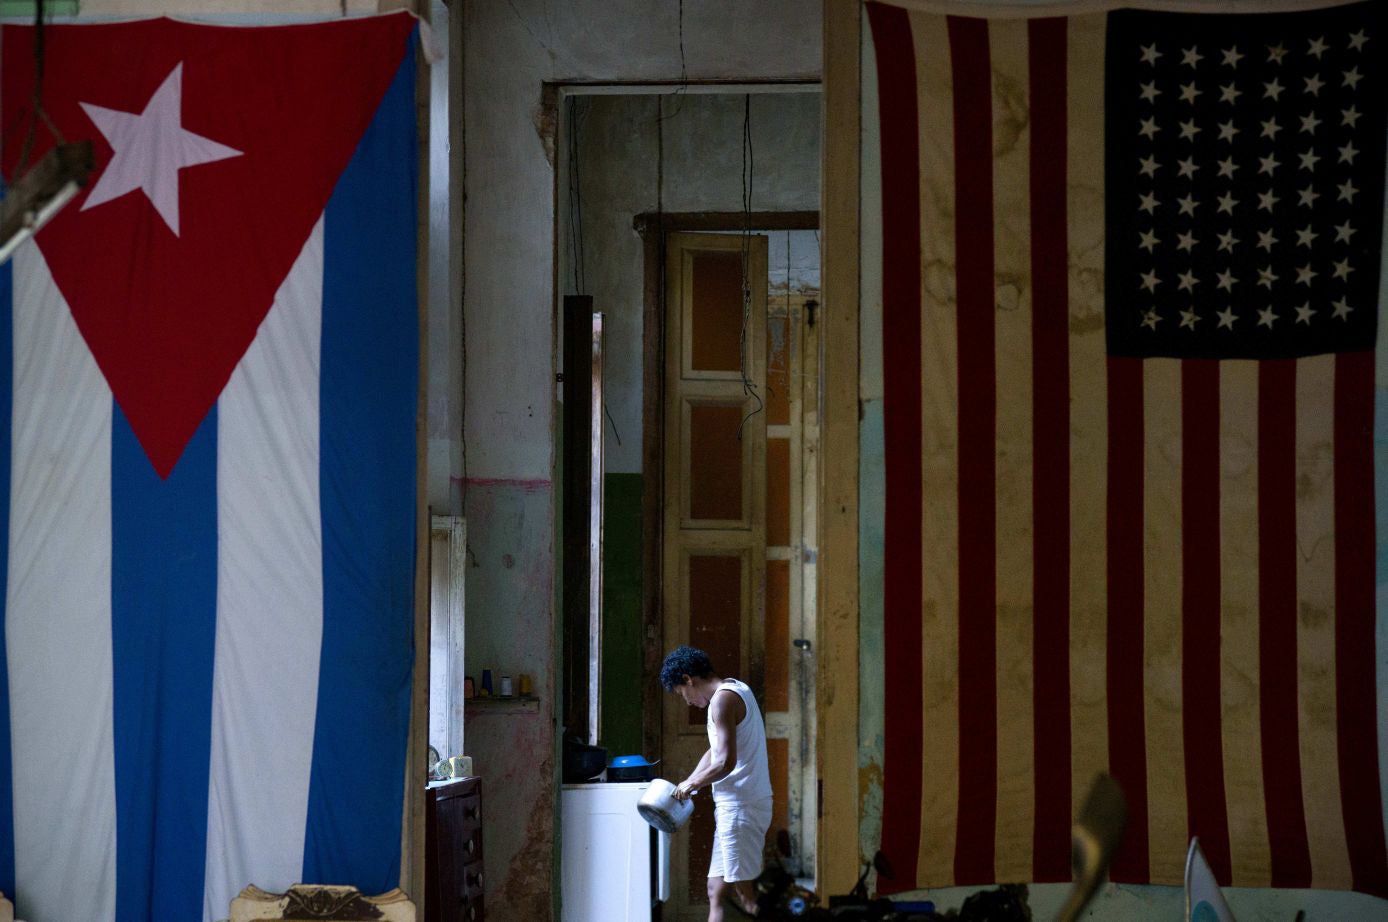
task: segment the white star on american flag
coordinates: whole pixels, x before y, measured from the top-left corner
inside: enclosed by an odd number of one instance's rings
[[[1328,48],[1323,36],[1310,40],[1310,46],[1307,53],[1319,59]]]
[[[1141,241],[1139,246],[1145,249],[1150,253],[1152,252],[1154,247],[1161,243],[1153,231],[1140,231]]]
[[[1319,91],[1325,84],[1317,74],[1310,77],[1305,78],[1305,92],[1313,96],[1318,96]]]
[[[1198,45],[1191,48],[1183,50],[1183,58],[1182,63],[1193,68],[1197,67],[1198,63],[1205,56],[1198,54]]]
[[[1346,87],[1352,90],[1357,89],[1357,84],[1362,77],[1356,66],[1347,71],[1342,71],[1342,86]]]
[[[1273,308],[1270,305],[1268,308],[1259,310],[1259,318],[1258,325],[1265,326],[1271,330],[1273,324],[1278,318]]]
[[[1297,230],[1298,241],[1296,245],[1311,248],[1312,242],[1318,235],[1309,224],[1303,228]]]
[[[1310,318],[1314,315],[1315,311],[1310,306],[1309,301],[1296,308],[1297,314],[1296,322],[1301,323],[1310,324]]]
[[[1138,133],[1145,136],[1149,139],[1153,139],[1155,135],[1160,129],[1154,118],[1147,118],[1142,121]]]
[[[1141,287],[1145,288],[1150,293],[1154,293],[1156,287],[1161,281],[1154,271],[1150,270],[1142,274],[1142,280]]]
[[[1239,60],[1245,56],[1237,51],[1237,46],[1223,50],[1223,64],[1232,67],[1236,67]]]
[[[1346,201],[1352,204],[1354,195],[1359,191],[1353,184],[1352,180],[1347,180],[1346,182],[1337,186],[1339,193],[1337,201]]]
[[[1193,233],[1187,232],[1181,232],[1178,236],[1178,240],[1177,249],[1189,252],[1198,244],[1198,240],[1194,237]]]
[[[1154,156],[1147,156],[1140,159],[1139,173],[1146,176],[1150,177],[1154,176],[1156,171],[1160,165]]]
[[[1304,284],[1310,287],[1313,279],[1317,274],[1309,263],[1297,269],[1297,284]]]
[[[1285,89],[1275,77],[1273,80],[1264,84],[1264,98],[1272,98],[1275,102],[1279,100],[1280,93]]]
[[[1315,199],[1320,197],[1319,192],[1318,194],[1310,184],[1307,187],[1299,191],[1299,204],[1308,207],[1314,207],[1314,203]]]
[[[1348,257],[1346,259],[1334,262],[1334,270],[1333,274],[1336,279],[1347,281],[1349,275],[1353,268],[1349,263]]]
[[[1227,269],[1225,271],[1217,273],[1217,288],[1232,293],[1232,286],[1238,282],[1237,278],[1233,276],[1231,271]]]
[[[1259,209],[1271,212],[1274,206],[1281,199],[1275,195],[1274,190],[1270,189],[1264,192],[1258,193],[1259,201]]]
[[[1280,43],[1275,46],[1268,46],[1268,61],[1280,65],[1287,51]]]
[[[1314,134],[1316,127],[1321,124],[1321,120],[1317,118],[1314,111],[1301,117],[1301,124],[1300,131],[1302,132]]]
[[[1351,237],[1356,230],[1348,220],[1343,224],[1339,225],[1335,225],[1336,232],[1336,243],[1349,243]]]
[[[1226,122],[1220,123],[1219,128],[1220,132],[1218,140],[1232,142],[1239,130],[1231,120]]]
[[[1193,308],[1180,311],[1181,319],[1180,327],[1185,328],[1194,329],[1195,325],[1200,319]]]
[[[1235,245],[1240,242],[1231,231],[1230,232],[1218,234],[1219,242],[1218,250],[1232,252]]]
[[[1232,330],[1234,322],[1237,319],[1231,307],[1227,307],[1223,310],[1216,313],[1219,319],[1218,327],[1220,328]]]
[[[1145,211],[1149,214],[1153,214],[1155,210],[1160,204],[1153,193],[1146,193],[1141,195],[1141,202],[1138,209]]]
[[[1190,104],[1194,104],[1197,96],[1201,94],[1202,91],[1198,89],[1195,83],[1191,83],[1183,84],[1181,88],[1181,95],[1182,101]]]
[[[1242,95],[1242,91],[1238,90],[1235,84],[1231,82],[1230,84],[1221,85],[1221,103],[1236,104],[1237,97]]]
[[[1231,156],[1219,161],[1219,178],[1232,178],[1237,167]]]
[[[1179,281],[1178,290],[1187,291],[1193,291],[1194,287],[1198,284],[1199,280],[1190,270],[1178,274]]]
[[[1194,178],[1194,174],[1199,169],[1193,157],[1189,157],[1178,161],[1178,175],[1184,178]]]
[[[1234,208],[1238,203],[1231,193],[1225,192],[1218,200],[1218,213],[1227,213],[1232,214]]]
[[[1353,309],[1347,302],[1346,297],[1333,301],[1333,317],[1337,319],[1347,320],[1349,314]]]
[[[1142,84],[1140,94],[1143,100],[1149,102],[1153,102],[1158,95],[1161,95],[1161,92],[1156,86],[1155,80],[1150,82]]]
[[[1276,135],[1281,129],[1275,117],[1261,123],[1262,129],[1262,137],[1266,137],[1275,141]]]
[[[1192,197],[1188,195],[1178,199],[1179,213],[1182,215],[1188,215],[1193,216],[1195,209],[1199,203]]]
[[[1258,231],[1259,241],[1257,247],[1269,252],[1278,242],[1278,238],[1276,238],[1272,230]]]
[[[1353,146],[1351,141],[1338,149],[1339,155],[1338,163],[1349,163],[1352,167],[1355,156],[1360,152]]]
[[[1189,140],[1193,140],[1196,134],[1200,132],[1201,128],[1195,124],[1194,119],[1180,123],[1181,133],[1182,139]]]
[[[1158,58],[1162,56],[1162,53],[1158,51],[1155,44],[1141,47],[1141,59],[1143,63],[1155,65]]]
[[[1275,156],[1270,154],[1269,156],[1259,158],[1260,164],[1259,175],[1263,174],[1272,175],[1280,164],[1276,159]]]
[[[1161,318],[1155,309],[1150,309],[1145,313],[1142,325],[1154,331]]]
[[[1358,112],[1357,108],[1353,105],[1349,108],[1342,111],[1342,125],[1346,125],[1353,129],[1357,120],[1361,117],[1362,113]]]
[[[1349,37],[1349,49],[1357,51],[1362,50],[1364,45],[1369,39],[1369,37],[1362,28],[1358,32],[1352,33]]]
[[[1315,154],[1313,149],[1310,149],[1298,155],[1300,160],[1300,168],[1307,170],[1314,171],[1315,164],[1322,158]]]
[[[1260,277],[1257,284],[1264,287],[1271,289],[1273,285],[1279,278],[1275,273],[1272,266],[1270,265],[1265,268],[1259,270]]]

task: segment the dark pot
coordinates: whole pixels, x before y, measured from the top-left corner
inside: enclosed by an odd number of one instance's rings
[[[607,750],[602,747],[592,746],[567,738],[563,740],[562,763],[562,782],[567,783],[581,783],[594,779],[603,772],[607,763]]]

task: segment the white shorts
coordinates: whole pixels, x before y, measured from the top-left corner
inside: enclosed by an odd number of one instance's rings
[[[715,830],[709,876],[730,882],[755,880],[762,871],[765,839],[772,817],[772,800],[768,799],[762,802],[749,804],[737,802],[715,803]]]

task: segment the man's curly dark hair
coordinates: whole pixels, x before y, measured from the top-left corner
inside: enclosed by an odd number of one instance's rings
[[[703,678],[713,676],[714,670],[710,659],[704,651],[686,645],[682,645],[669,653],[664,660],[660,674],[660,681],[666,691],[671,691],[682,683],[685,675],[696,678]]]

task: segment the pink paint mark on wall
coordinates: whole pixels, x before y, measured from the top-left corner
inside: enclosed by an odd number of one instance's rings
[[[470,487],[493,487],[518,489],[523,492],[530,493],[544,492],[552,487],[552,481],[545,479],[491,478],[466,478],[450,477],[451,482],[465,484]]]

